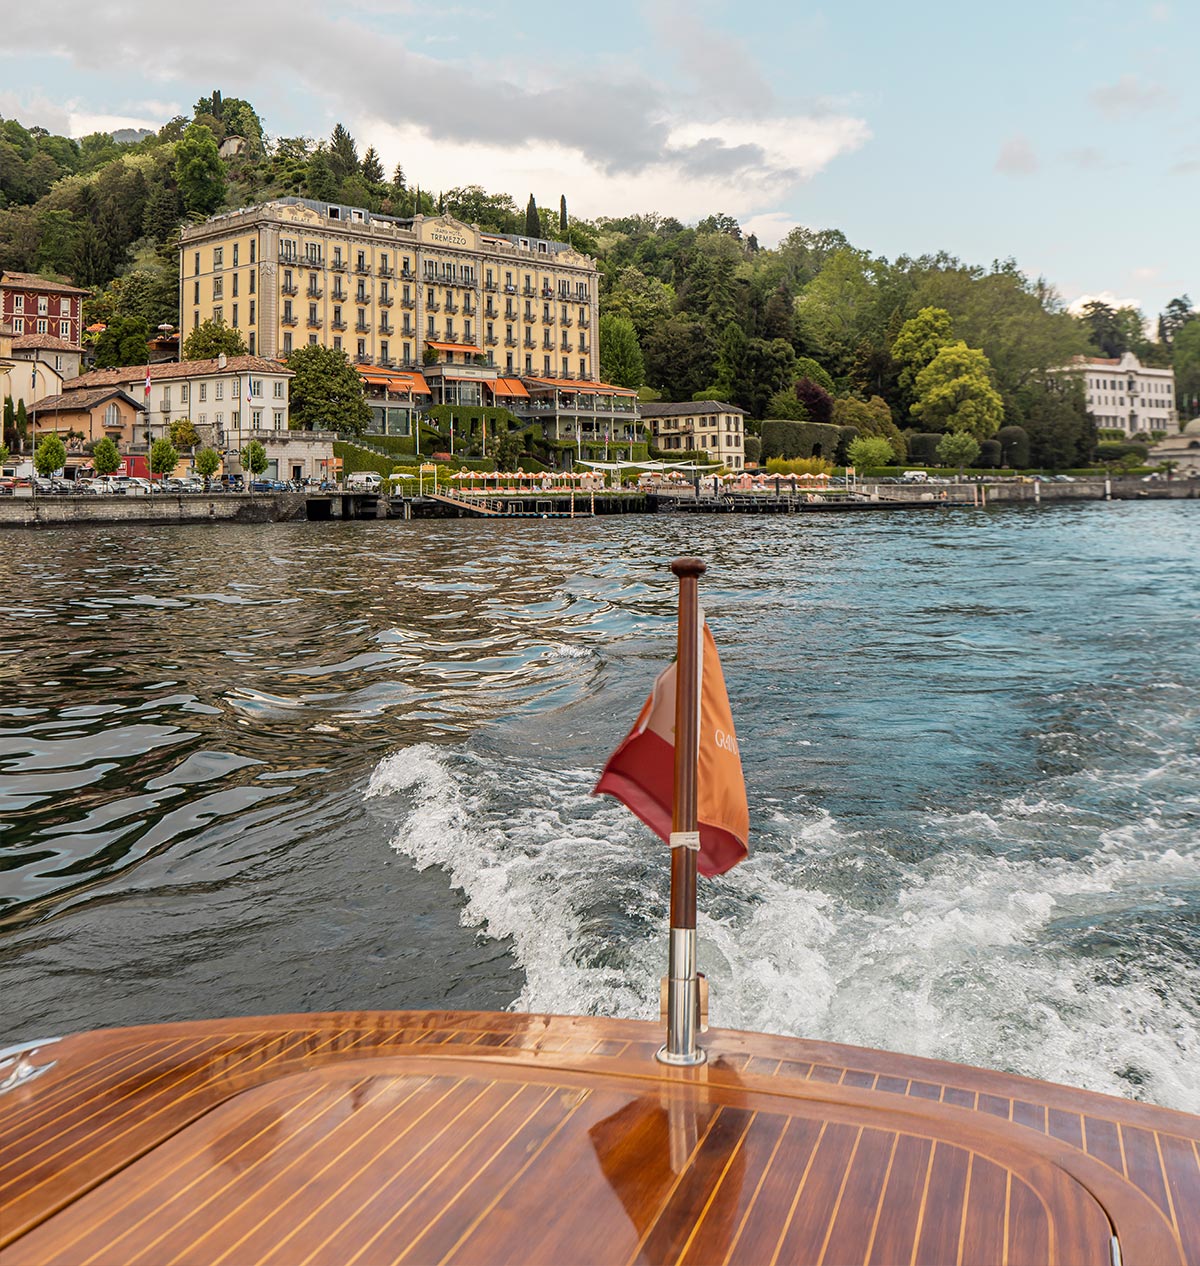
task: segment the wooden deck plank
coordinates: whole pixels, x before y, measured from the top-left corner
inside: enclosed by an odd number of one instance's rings
[[[672,1070],[654,1062],[658,1028],[640,1022],[480,1013],[359,1013],[217,1021],[80,1035],[46,1047],[44,1074],[0,1097],[0,1157],[12,1179],[0,1202],[0,1260],[10,1263],[204,1262],[206,1266],[442,1260],[458,1263],[564,1261],[579,1247],[595,1262],[937,1261],[986,1263],[1059,1260],[1073,1266],[1068,1246],[1103,1259],[1112,1216],[1129,1266],[1200,1260],[1200,1121],[1191,1116],[982,1070],[792,1039],[709,1032],[712,1061],[699,1070]],[[546,1191],[579,1192],[546,1215]]]

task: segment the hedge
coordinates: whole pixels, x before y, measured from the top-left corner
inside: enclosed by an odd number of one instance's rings
[[[762,445],[760,461],[766,461],[773,457],[781,457],[787,459],[816,456],[832,458],[837,450],[841,429],[835,425],[777,419],[763,421],[761,436]]]
[[[385,477],[391,474],[395,463],[391,458],[369,452],[344,441],[334,441],[333,448],[335,456],[341,459],[343,474],[348,474],[360,472],[375,472]]]

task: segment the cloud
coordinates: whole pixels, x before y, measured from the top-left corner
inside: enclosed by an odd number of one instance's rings
[[[1004,142],[995,164],[995,170],[1008,175],[1028,176],[1037,172],[1039,168],[1039,161],[1028,139],[1021,135],[1015,135]]]
[[[1082,171],[1100,171],[1110,169],[1120,165],[1117,161],[1099,149],[1089,146],[1066,152],[1063,156],[1065,162]]]
[[[78,72],[107,74],[113,65],[136,65],[151,79],[170,86],[161,96],[190,94],[195,84],[234,84],[269,117],[272,107],[307,97],[310,106],[352,127],[362,150],[372,143],[390,165],[398,161],[425,188],[449,187],[469,180],[502,189],[564,189],[582,214],[581,201],[609,211],[616,201],[691,218],[720,205],[747,214],[778,206],[781,194],[869,140],[868,124],[848,110],[784,108],[738,39],[712,30],[675,0],[655,0],[650,20],[670,35],[670,46],[692,94],[661,73],[582,54],[577,65],[564,57],[496,59],[479,52],[428,49],[418,26],[408,38],[394,6],[371,0],[332,10],[314,0],[293,0],[282,23],[275,8],[252,0],[210,0],[202,23],[186,7],[120,0],[102,24],[85,0],[62,0],[54,6],[19,5],[6,19],[5,54],[59,57]],[[119,125],[161,124],[162,119],[128,118]],[[332,75],[329,66],[353,67],[353,73]]]
[[[1093,294],[1082,294],[1067,305],[1067,310],[1075,315],[1080,315],[1088,303],[1093,302],[1103,303],[1114,309],[1129,308],[1141,310],[1142,306],[1142,300],[1135,298],[1119,298],[1115,292],[1106,290]]]
[[[1162,268],[1151,266],[1144,266],[1132,269],[1130,275],[1135,281],[1144,282],[1150,282],[1159,278],[1162,272]]]
[[[1166,3],[1155,3],[1150,5],[1149,13],[1152,20],[1159,23],[1164,23],[1169,21],[1172,16],[1172,8],[1170,4]]]
[[[754,234],[762,246],[772,248],[778,245],[797,224],[796,217],[786,212],[770,211],[751,216],[740,222],[744,235]]]
[[[1148,110],[1171,104],[1172,98],[1162,85],[1151,82],[1144,82],[1135,74],[1124,74],[1113,84],[1099,86],[1091,92],[1090,99],[1095,106],[1108,116],[1115,117]]]

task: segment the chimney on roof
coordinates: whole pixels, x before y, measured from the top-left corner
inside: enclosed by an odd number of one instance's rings
[[[227,357],[225,353],[221,352],[218,357],[218,368],[223,371],[227,365]]]

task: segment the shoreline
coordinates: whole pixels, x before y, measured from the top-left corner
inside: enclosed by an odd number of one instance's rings
[[[93,524],[188,525],[203,523],[265,523],[373,519],[513,518],[530,519],[588,518],[616,514],[690,513],[810,513],[833,514],[908,510],[984,508],[999,504],[1036,504],[1095,501],[1171,501],[1200,499],[1200,482],[1180,480],[1150,484],[1135,479],[1079,480],[1072,483],[1010,482],[938,485],[937,491],[908,489],[897,485],[863,484],[868,500],[827,499],[816,503],[785,493],[747,494],[718,498],[611,491],[573,499],[534,493],[481,498],[392,496],[354,491],[311,494],[301,492],[212,494],[161,494],[154,496],[88,498],[41,496],[0,499],[0,529],[32,529]]]

